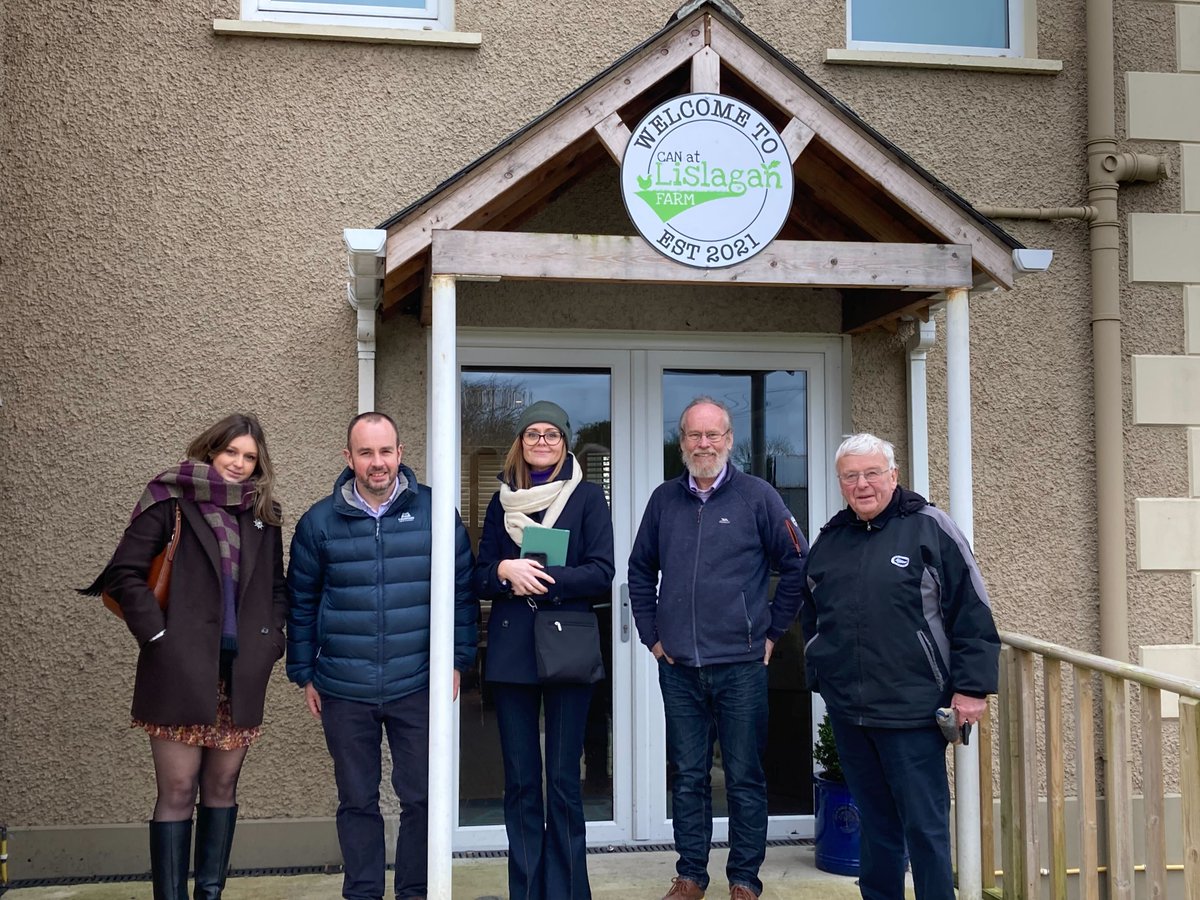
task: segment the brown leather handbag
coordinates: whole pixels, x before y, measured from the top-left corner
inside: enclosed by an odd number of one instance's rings
[[[168,607],[170,580],[174,558],[181,534],[181,516],[179,504],[176,502],[173,534],[167,546],[152,560],[148,575],[147,581],[162,610]],[[107,592],[103,592],[101,598],[104,605],[119,618],[124,619],[124,614],[118,601]]]

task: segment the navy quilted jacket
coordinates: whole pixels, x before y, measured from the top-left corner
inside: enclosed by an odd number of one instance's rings
[[[380,519],[375,519],[351,503],[353,472],[347,467],[338,479],[331,495],[312,506],[299,521],[292,543],[287,579],[290,596],[286,668],[289,679],[301,685],[312,682],[320,694],[354,701],[384,704],[428,687],[430,625],[431,491],[417,482],[411,468],[400,466],[401,493]],[[456,513],[455,668],[463,672],[473,664],[476,647],[478,606],[470,587],[473,559],[467,534]]]

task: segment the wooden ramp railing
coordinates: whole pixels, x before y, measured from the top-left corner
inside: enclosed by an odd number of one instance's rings
[[[1134,900],[1134,869],[1144,872],[1143,898],[1167,900],[1167,869],[1182,870],[1183,898],[1200,900],[1200,684],[1014,633],[1002,632],[1000,687],[994,725],[986,716],[980,727],[980,772],[983,887],[986,895],[1011,900],[1032,900],[1039,897],[1067,900],[1068,876],[1079,876],[1075,897]],[[1168,866],[1165,813],[1162,692],[1179,694],[1179,781],[1183,861]],[[1079,855],[1075,868],[1067,866],[1066,762],[1074,762]],[[1143,818],[1135,823],[1133,813],[1133,760],[1131,730],[1140,729]],[[992,766],[994,743],[999,755],[1001,848],[1000,873],[994,858],[994,832]],[[1102,769],[1105,810],[1104,859],[1101,855],[1097,801],[1097,768]],[[1069,749],[1063,715],[1069,690],[1074,712],[1074,747]],[[1144,828],[1145,862],[1135,867],[1135,835]],[[1102,730],[1097,754],[1095,710],[1098,680]],[[1040,851],[1044,840],[1049,864],[1042,870]],[[1141,715],[1131,714],[1136,693]],[[1040,800],[1045,799],[1046,814],[1040,812]],[[1036,687],[1040,673],[1041,705]]]

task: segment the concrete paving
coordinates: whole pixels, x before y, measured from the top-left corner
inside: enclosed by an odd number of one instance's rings
[[[657,900],[668,890],[676,858],[674,852],[618,852],[591,854],[588,859],[593,900]],[[812,846],[770,846],[760,876],[764,883],[763,900],[851,900],[860,896],[854,878],[828,874],[815,868]],[[230,878],[224,893],[225,900],[337,900],[340,896],[341,874]],[[503,900],[506,896],[506,861],[502,858],[454,860],[453,868],[453,895],[456,900]],[[152,890],[148,881],[12,889],[4,894],[4,900],[149,900]],[[709,870],[713,878],[707,893],[708,900],[725,900],[728,889],[722,874],[727,850],[713,850]],[[911,883],[906,896],[913,897]]]

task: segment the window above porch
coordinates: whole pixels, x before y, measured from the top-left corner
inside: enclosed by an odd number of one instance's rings
[[[1062,61],[1038,59],[1037,22],[1037,0],[847,0],[846,23],[846,48],[826,50],[826,63],[931,68],[946,68],[1031,74],[1056,74],[1062,71]]]
[[[869,49],[998,56],[1022,56],[1024,47],[1024,0],[975,0],[967,4],[959,0],[847,0],[847,47],[853,49]]]

